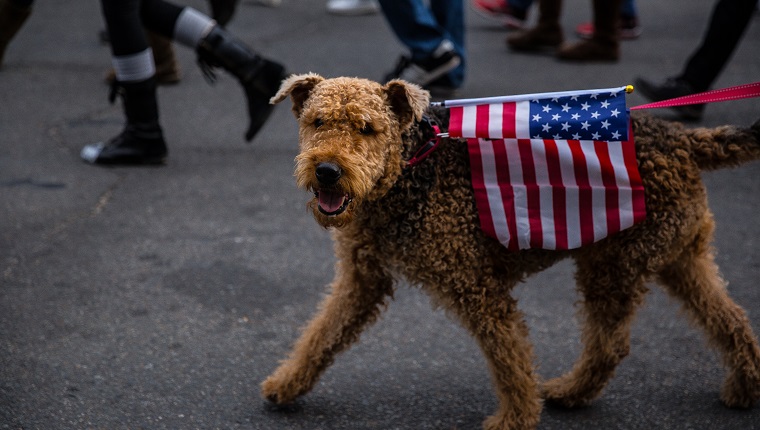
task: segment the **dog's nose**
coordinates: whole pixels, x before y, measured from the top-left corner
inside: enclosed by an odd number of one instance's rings
[[[327,162],[322,162],[317,165],[315,173],[317,179],[321,184],[328,185],[333,185],[338,182],[341,176],[342,172],[341,168],[337,165],[333,163]]]

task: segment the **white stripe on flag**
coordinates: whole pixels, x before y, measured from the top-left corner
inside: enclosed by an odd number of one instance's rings
[[[477,112],[477,106],[473,105],[463,107],[462,118],[462,136],[475,137]]]
[[[504,142],[508,159],[510,179],[513,191],[515,214],[517,242],[520,249],[526,249],[530,247],[530,226],[528,212],[528,205],[526,188],[524,184],[522,165],[517,139],[506,139]]]
[[[504,203],[497,177],[497,169],[494,151],[492,142],[484,139],[478,139],[481,155],[483,170],[483,179],[485,187],[492,220],[497,238],[504,246],[508,246],[510,238],[507,222],[507,217],[504,210]]]
[[[609,142],[608,146],[611,163],[615,169],[615,176],[618,189],[618,207],[620,222],[620,230],[627,228],[634,224],[633,202],[632,191],[630,184],[630,180],[625,164],[621,142]]]
[[[578,188],[575,177],[575,173],[572,153],[567,140],[556,140],[559,159],[564,160],[560,164],[562,182],[565,188],[566,197],[565,202],[565,207],[568,248],[570,249],[579,247],[582,242],[581,236],[579,202],[579,195]]]
[[[549,177],[548,166],[546,155],[546,146],[543,140],[531,140],[531,146],[533,157],[536,177],[536,181],[539,187],[540,197],[540,211],[543,242],[542,248],[547,249],[556,249],[556,236],[554,218],[553,195]]]
[[[531,138],[530,133],[530,101],[525,101],[516,103],[515,122],[515,132],[517,138]]]
[[[500,104],[493,104],[489,105],[488,126],[488,136],[491,138],[503,138],[503,104],[499,103]]]
[[[592,188],[592,207],[594,234],[594,241],[600,240],[608,235],[607,230],[608,226],[606,214],[606,192],[601,172],[601,164],[599,158],[596,153],[594,141],[581,141],[581,148],[584,154],[588,173],[589,183]]]

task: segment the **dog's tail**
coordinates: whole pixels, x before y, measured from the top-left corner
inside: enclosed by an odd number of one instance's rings
[[[727,167],[734,167],[753,160],[760,160],[760,120],[756,121],[750,128],[744,128],[730,125],[711,128],[697,128],[689,129],[680,124],[666,121],[647,115],[634,117],[634,134],[637,140],[641,137],[652,136],[652,143],[656,145],[665,145],[664,151],[685,154],[703,170],[714,170]],[[658,139],[664,139],[664,141],[655,143]]]
[[[691,157],[702,170],[713,170],[726,167],[734,167],[747,162],[760,159],[760,119],[749,128],[742,128],[734,126],[723,126],[712,128],[698,128],[690,130],[687,134],[691,142]]]

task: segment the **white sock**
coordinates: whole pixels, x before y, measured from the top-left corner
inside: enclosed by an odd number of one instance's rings
[[[207,35],[216,24],[214,20],[207,16],[190,7],[185,7],[181,13],[175,25],[174,32],[174,40],[183,45],[194,49],[199,43],[201,39]]]
[[[117,80],[123,82],[128,82],[143,81],[150,78],[155,75],[155,66],[151,49],[147,48],[146,50],[133,54],[122,56],[116,56],[112,57],[112,62],[116,75]]]

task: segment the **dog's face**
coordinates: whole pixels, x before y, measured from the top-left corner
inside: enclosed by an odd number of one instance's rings
[[[282,82],[281,89],[270,101],[275,104],[289,96],[293,103],[293,111],[299,123],[299,139],[300,153],[296,158],[295,174],[298,186],[313,192],[315,196],[309,203],[316,219],[324,227],[339,227],[351,222],[353,210],[363,201],[379,197],[387,192],[403,168],[401,134],[421,117],[429,102],[429,94],[416,85],[396,80],[383,85],[361,78],[342,78],[326,79],[315,74],[293,75]]]

